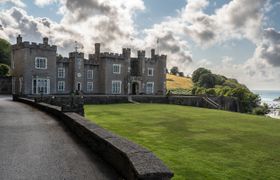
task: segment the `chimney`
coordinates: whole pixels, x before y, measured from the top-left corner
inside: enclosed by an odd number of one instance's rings
[[[22,42],[22,37],[19,35],[18,34],[17,40],[17,44],[23,43]]]
[[[151,49],[151,58],[154,58],[155,54],[155,49]]]
[[[101,47],[100,43],[95,43],[95,55],[98,56],[100,55],[100,45]]]
[[[48,38],[46,37],[43,38],[43,43],[44,45],[48,45]]]

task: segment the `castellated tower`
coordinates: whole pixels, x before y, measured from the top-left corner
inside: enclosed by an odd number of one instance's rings
[[[43,38],[43,43],[38,44],[33,42],[31,43],[27,41],[22,42],[22,36],[18,35],[16,44],[12,45],[11,61],[11,65],[13,80],[13,94],[56,94],[56,57],[57,47],[48,44],[48,38]]]
[[[74,52],[70,52],[69,55],[69,71],[71,72],[69,75],[71,81],[70,83],[70,87],[72,87],[72,92],[81,91],[85,91],[84,76],[85,76],[84,71],[84,53],[81,53],[76,51]]]

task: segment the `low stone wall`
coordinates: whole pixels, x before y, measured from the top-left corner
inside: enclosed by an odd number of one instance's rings
[[[12,77],[0,77],[0,94],[12,94]]]
[[[126,103],[130,102],[128,100],[128,96],[122,95],[87,95],[85,96],[84,97],[84,103],[87,104],[111,104],[122,103]]]
[[[46,103],[59,106],[62,106],[73,103],[78,105],[81,101],[86,104],[108,104],[125,103],[129,103],[128,96],[124,95],[86,95],[82,96],[77,96],[73,97],[65,95],[58,95],[54,96],[46,96],[42,97],[42,102],[46,102]],[[206,108],[215,109],[215,107],[204,99],[203,96],[160,96],[138,95],[130,96],[133,101],[141,103],[151,103],[170,104],[190,106]],[[221,109],[236,112],[240,112],[239,104],[238,100],[234,98],[228,97],[218,96],[220,97],[207,97],[221,105]],[[35,99],[41,99],[39,96]]]
[[[99,154],[102,158],[110,164],[125,178],[131,180],[141,179],[142,180],[167,180],[172,178],[173,174],[163,163],[160,159],[159,159],[152,153],[146,149],[114,134],[89,121],[83,117],[75,113],[68,112],[66,113],[62,112],[60,107],[47,104],[43,103],[37,103],[33,100],[22,98],[18,98],[14,96],[14,100],[16,100],[28,104],[48,113],[56,117],[61,121],[74,133],[84,142],[95,152]]]

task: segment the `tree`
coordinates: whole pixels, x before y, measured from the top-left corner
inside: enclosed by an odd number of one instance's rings
[[[170,73],[173,75],[177,75],[179,72],[179,70],[177,66],[175,66],[171,68]]]
[[[0,65],[1,63],[5,64],[10,65],[11,59],[11,47],[10,43],[5,40],[0,38]]]
[[[205,73],[200,76],[198,81],[197,84],[200,87],[209,88],[213,88],[215,85],[215,78],[213,74],[209,73]]]
[[[192,80],[195,84],[196,83],[198,82],[201,75],[206,74],[212,74],[210,70],[203,68],[199,68],[193,72],[192,76]]]
[[[184,77],[184,73],[182,72],[180,72],[178,73],[180,77]]]
[[[4,64],[0,64],[0,77],[7,76],[9,73],[9,67],[8,66]]]

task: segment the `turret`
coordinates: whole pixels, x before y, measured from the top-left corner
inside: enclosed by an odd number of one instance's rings
[[[138,51],[138,58],[145,58],[145,51]]]
[[[45,37],[43,39],[43,43],[46,47],[48,44],[48,39],[49,38]]]
[[[22,42],[22,38],[19,34],[17,37],[17,44],[23,43]]]
[[[122,53],[124,57],[129,59],[131,56],[131,49],[129,48],[123,48],[123,49]]]

